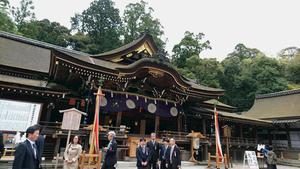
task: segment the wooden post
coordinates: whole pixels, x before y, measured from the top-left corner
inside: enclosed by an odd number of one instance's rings
[[[211,155],[212,154],[208,153],[208,167],[210,167],[211,159]]]
[[[108,125],[109,127],[109,123],[110,117],[109,116],[105,116],[104,119],[104,125]]]
[[[146,125],[146,120],[141,120],[140,127],[140,133],[141,135],[145,135]]]
[[[253,131],[254,132],[255,142],[256,146],[258,143],[258,138],[257,131],[257,127],[255,125]]]
[[[291,146],[291,141],[289,129],[289,126],[287,124],[285,125],[287,138],[288,144],[288,149],[291,148],[292,144]]]
[[[70,129],[68,132],[68,133],[66,145],[66,149],[68,146],[70,141],[71,131]]]
[[[181,132],[182,130],[182,118],[181,117],[183,116],[178,115],[177,118],[177,124],[178,132]]]
[[[267,144],[272,145],[272,135],[271,134],[272,132],[269,128],[268,131],[268,141],[269,143]]]
[[[229,167],[230,160],[229,149],[229,139],[227,136],[226,141],[226,148],[228,156],[227,163],[228,161],[228,169]]]
[[[224,165],[225,169],[228,169],[229,168],[228,157],[227,159],[227,154],[224,154]]]
[[[160,117],[159,116],[155,116],[155,133],[158,133],[159,131],[160,121]]]
[[[55,161],[55,169],[57,169],[59,161],[59,154],[57,154]]]
[[[203,161],[207,160],[209,158],[207,157],[208,151],[208,146],[206,143],[203,147],[202,151],[203,157]],[[206,119],[203,118],[202,121],[202,134],[206,137],[207,132],[206,127]]]
[[[122,112],[118,112],[117,115],[116,123],[116,127],[120,127],[121,123],[122,116]]]
[[[217,152],[216,155],[216,168],[219,169],[220,168],[219,163],[219,156]],[[217,150],[216,149],[216,151],[217,151]]]
[[[240,128],[240,138],[243,138],[243,125],[241,123]]]

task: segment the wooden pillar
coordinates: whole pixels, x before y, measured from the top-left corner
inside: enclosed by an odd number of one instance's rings
[[[146,125],[146,120],[141,120],[140,125],[140,133],[141,135],[145,135]]]
[[[286,128],[286,132],[288,144],[288,149],[292,147],[291,142],[290,134],[289,130],[289,126],[287,125],[284,127]]]
[[[56,142],[54,150],[54,155],[58,155],[56,154],[60,153],[59,150],[60,145],[60,141],[61,139],[59,135],[56,140]]]
[[[205,144],[203,147],[202,153],[203,161],[207,160],[208,156],[207,158],[208,152],[208,144]],[[201,119],[202,125],[202,133],[205,137],[207,133],[206,128],[206,119],[202,118],[204,119]]]
[[[50,122],[51,120],[51,113],[55,106],[54,103],[52,103],[52,102],[48,104],[47,108],[46,117],[45,121]]]
[[[118,112],[117,115],[116,123],[116,127],[120,127],[121,123],[122,116],[122,112]]]
[[[272,141],[273,137],[271,133],[272,133],[270,129],[268,129],[268,141],[269,143],[267,144],[272,145]]]
[[[257,127],[255,125],[253,129],[253,134],[256,142],[256,146],[258,143],[258,138],[257,131]]]
[[[104,125],[109,125],[109,122],[110,118],[107,114],[104,119]]]
[[[155,133],[158,133],[159,131],[160,121],[160,117],[159,116],[155,116]]]
[[[181,132],[182,130],[182,116],[180,115],[178,116],[177,117],[177,124],[178,132]]]
[[[243,138],[243,126],[244,125],[240,124],[240,138]]]

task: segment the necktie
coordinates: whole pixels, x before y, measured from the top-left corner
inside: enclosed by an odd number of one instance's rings
[[[143,149],[143,154],[145,154],[145,147],[141,147],[143,148],[142,151]]]
[[[35,160],[36,158],[37,160],[37,147],[35,143],[32,144]]]

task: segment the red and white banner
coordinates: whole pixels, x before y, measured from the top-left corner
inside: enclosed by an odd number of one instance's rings
[[[219,131],[220,132],[218,117],[218,113],[216,109],[216,105],[214,108],[214,116],[215,128],[215,132],[216,148],[216,157],[219,157],[219,160],[217,161],[221,162],[223,158],[222,148],[221,144],[220,135]]]

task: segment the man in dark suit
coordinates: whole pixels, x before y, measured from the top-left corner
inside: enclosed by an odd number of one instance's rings
[[[142,138],[140,139],[140,143],[137,149],[136,150],[137,166],[138,169],[148,169],[149,167],[149,162],[151,157],[149,148],[147,147],[146,146],[146,139]]]
[[[167,138],[163,138],[163,145],[161,145],[160,150],[159,158],[160,162],[160,169],[167,169],[166,160],[167,151],[169,146],[169,140]]]
[[[172,138],[170,140],[170,145],[167,151],[166,159],[167,163],[167,165],[168,169],[180,169],[181,167],[181,163],[180,150],[178,146],[176,145],[175,140],[176,139]]]
[[[36,141],[37,148],[39,153],[40,162],[42,162],[42,157],[44,149],[45,136],[43,135],[42,134],[42,127],[38,125],[35,125],[39,128],[40,134],[37,140]]]
[[[1,131],[0,134],[0,160],[3,155],[4,151],[4,144],[3,135]]]
[[[158,164],[157,163],[159,156],[160,145],[156,140],[156,135],[155,133],[151,133],[151,140],[147,142],[147,147],[149,148],[151,156],[150,162],[149,163],[150,169],[156,169]]]
[[[115,166],[117,162],[117,156],[116,158],[117,152],[117,143],[115,139],[116,134],[115,133],[114,131],[110,131],[109,133],[108,131],[108,138],[109,142],[108,146],[104,148],[104,152],[106,152],[105,159],[104,157],[104,162],[102,166],[102,169],[115,169]]]
[[[26,140],[18,145],[15,152],[15,157],[13,163],[13,169],[39,169],[40,163],[39,159],[40,159],[38,150],[36,144],[37,143],[35,143],[39,136],[39,128],[36,126],[30,126],[26,131]]]

